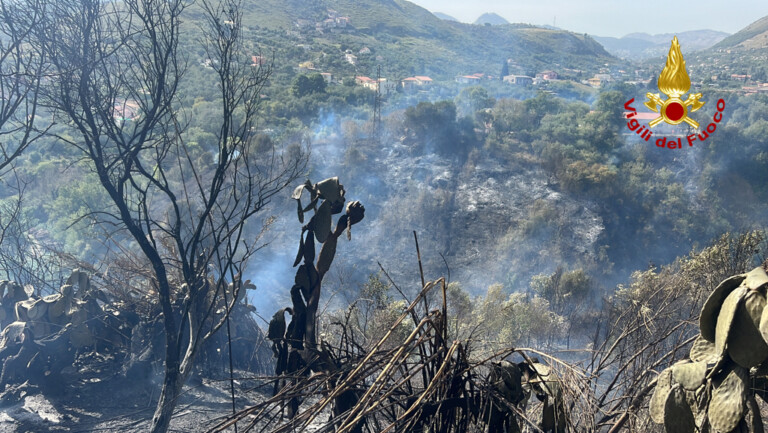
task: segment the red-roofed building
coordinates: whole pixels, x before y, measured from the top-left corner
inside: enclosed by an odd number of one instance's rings
[[[649,121],[657,118],[659,115],[658,113],[648,112],[637,112],[635,116],[632,117],[640,122],[643,121]],[[624,112],[624,117],[629,119],[629,115],[633,112]]]
[[[343,16],[345,17],[339,17],[335,18],[337,26],[341,28],[346,28],[348,24],[349,26],[350,21],[349,17]]]
[[[355,81],[357,84],[375,91],[379,88],[380,84],[386,82],[386,78],[382,78],[378,81],[364,76],[356,76]]]
[[[528,76],[520,75],[508,75],[503,77],[503,82],[506,83],[523,86],[528,86],[533,84],[533,78]]]
[[[456,77],[456,82],[462,84],[476,84],[480,82],[481,78],[475,75],[466,75],[464,76],[460,76]]]
[[[401,87],[405,90],[413,90],[419,87],[427,87],[431,85],[433,81],[430,77],[426,76],[415,76],[403,79],[400,83]]]
[[[558,78],[558,74],[556,72],[549,70],[548,70],[536,74],[535,76],[536,78],[540,78],[544,80],[555,80]]]
[[[139,116],[141,111],[140,106],[138,102],[134,100],[121,100],[116,100],[113,109],[113,117],[117,120],[121,122],[126,121],[132,121],[136,120]]]
[[[404,79],[402,79],[400,84],[403,89],[407,91],[416,89],[418,85],[418,79],[414,77],[409,77]]]
[[[639,124],[638,129],[644,126],[652,131],[654,138],[662,135],[673,136],[677,136],[685,133],[685,130],[681,129],[680,125],[670,125],[664,122],[662,122],[653,128],[649,128],[649,122],[659,117],[660,113],[648,112],[638,112],[631,118],[627,117],[633,112],[624,112],[623,116],[628,119],[635,119]],[[623,135],[636,135],[636,133],[629,129],[623,129]]]
[[[433,81],[430,77],[426,76],[415,76],[413,77],[417,80],[417,84],[422,86],[427,85],[431,85]]]

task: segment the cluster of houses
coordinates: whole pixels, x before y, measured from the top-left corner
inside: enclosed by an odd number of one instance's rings
[[[557,80],[558,74],[553,71],[544,71],[533,77],[521,75],[508,75],[503,78],[503,82],[513,85],[525,86],[538,84],[544,81]],[[397,84],[405,91],[427,90],[434,83],[433,79],[427,76],[413,76],[401,80]],[[478,85],[483,81],[496,80],[499,78],[495,76],[479,73],[468,75],[460,75],[455,78],[456,83],[467,85]],[[378,80],[363,76],[356,76],[355,79],[356,84],[377,91],[380,87],[391,86],[384,77]]]
[[[415,92],[428,89],[436,83],[431,77],[417,75],[394,81],[390,81],[385,78],[376,79],[365,76],[354,76],[355,85],[376,91],[394,91],[399,88],[406,92]],[[535,74],[535,76],[519,75],[513,74],[502,77],[503,82],[511,85],[522,86],[538,85],[545,82],[558,80],[558,72],[547,70]],[[114,116],[122,121],[133,120],[140,114],[139,105],[134,101],[119,101],[114,108]],[[480,85],[483,81],[498,80],[496,76],[480,73],[456,76],[454,82],[465,85]],[[315,68],[314,62],[308,61],[299,64],[298,71],[302,73],[319,73],[328,84],[341,82],[341,79],[328,72],[323,72]],[[600,73],[582,82],[595,87],[599,87],[608,82],[613,81],[612,75],[606,73]],[[768,93],[768,82],[751,87],[743,87],[745,91],[755,93]],[[251,65],[255,67],[267,64],[269,59],[260,55],[251,55]],[[349,49],[345,54],[348,62],[352,63],[356,58]],[[370,49],[365,47],[358,53],[365,54],[370,53]],[[210,60],[203,66],[212,67]]]
[[[304,19],[297,19],[294,23],[295,27],[300,31],[314,30],[319,33],[323,33],[327,31],[335,32],[339,32],[346,28],[350,25],[350,18],[346,16],[340,16],[338,12],[329,8],[327,11],[327,18],[321,21],[315,21]]]
[[[745,94],[768,94],[768,83],[759,83],[753,86],[742,86],[742,92]]]
[[[513,74],[502,76],[502,82],[513,85],[524,86],[536,85],[546,81],[558,80],[558,74],[554,71],[548,70],[536,74],[532,77],[525,75],[519,75]],[[496,80],[497,77],[480,73],[476,73],[469,75],[460,75],[455,78],[455,82],[460,84],[473,85],[479,84],[484,80]]]
[[[762,82],[761,77],[756,79],[750,74],[731,74],[724,77],[721,75],[715,75],[711,76],[710,81],[718,83],[714,85],[720,85],[719,82],[726,81],[743,83],[742,84],[741,88],[737,90],[731,90],[743,95],[768,94],[768,82]],[[728,87],[727,83],[725,86]]]
[[[399,83],[391,83],[385,78],[374,79],[364,76],[355,76],[355,83],[358,85],[375,91],[384,90],[393,91],[397,85],[405,91],[415,91],[429,88],[433,84],[433,80],[427,76],[418,76],[410,77],[400,80]]]
[[[365,76],[354,76],[356,85],[376,91],[385,89],[389,91],[399,87],[403,90],[409,92],[429,89],[435,82],[431,77],[418,75],[402,79],[397,82],[391,82],[384,78],[375,79]],[[511,85],[526,86],[539,84],[545,81],[553,81],[558,79],[558,74],[554,71],[549,70],[538,73],[533,77],[522,75],[508,75],[503,77],[502,81]],[[467,85],[479,85],[482,81],[499,80],[496,76],[480,73],[476,73],[468,75],[461,75],[454,78],[456,83]],[[320,73],[329,84],[339,81],[331,73],[318,71],[312,61],[299,63],[298,71],[305,73]],[[356,58],[350,51],[344,55],[350,63]],[[253,64],[256,65],[258,56],[254,56]]]
[[[768,94],[768,83],[758,82],[754,82],[751,74],[730,74],[730,81],[739,81],[745,84],[748,82],[752,82],[752,85],[742,85],[740,94]],[[713,76],[711,81],[718,81],[719,77]]]

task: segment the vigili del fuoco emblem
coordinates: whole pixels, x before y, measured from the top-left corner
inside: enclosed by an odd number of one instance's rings
[[[671,125],[675,125],[685,122],[695,128],[699,128],[699,123],[688,116],[689,112],[695,112],[706,103],[700,100],[702,93],[689,94],[685,102],[680,97],[689,91],[691,83],[677,37],[675,36],[672,41],[665,66],[658,79],[658,89],[669,98],[663,101],[659,94],[646,93],[648,100],[644,105],[657,114],[658,112],[660,116],[650,121],[649,126],[654,127],[663,121]]]

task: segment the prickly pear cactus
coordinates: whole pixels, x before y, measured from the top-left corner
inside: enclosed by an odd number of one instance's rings
[[[336,253],[338,238],[346,232],[347,239],[351,239],[351,227],[364,219],[365,207],[358,201],[346,202],[344,188],[336,176],[314,184],[308,180],[293,191],[292,198],[297,201],[297,211],[299,222],[304,225],[305,214],[315,211],[306,224],[302,227],[297,255],[294,264],[297,268],[293,286],[290,291],[293,306],[279,311],[275,315],[269,325],[269,337],[273,342],[273,349],[276,359],[276,374],[296,375],[300,372],[308,372],[308,368],[317,371],[333,369],[335,364],[328,361],[316,339],[316,322],[323,278],[330,268]],[[289,417],[293,417],[298,407],[299,398],[292,398],[289,404]],[[286,326],[284,312],[291,314],[291,323]],[[307,207],[302,204],[302,196],[310,195]],[[281,382],[275,381],[274,394],[278,392]],[[342,214],[333,226],[333,215]],[[320,245],[319,253],[316,254],[316,240]],[[314,356],[318,352],[322,356]]]
[[[747,273],[731,277],[720,283],[710,295],[703,307],[700,316],[700,334],[691,347],[689,360],[684,360],[661,372],[649,404],[649,412],[653,421],[664,426],[667,433],[689,433],[711,431],[719,433],[743,432],[764,433],[762,419],[755,399],[754,382],[768,382],[768,310],[766,306],[766,291],[768,287],[768,274],[759,267]]]

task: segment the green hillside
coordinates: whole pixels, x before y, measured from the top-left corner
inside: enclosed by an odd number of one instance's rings
[[[319,68],[338,75],[372,74],[378,64],[382,67],[382,72],[390,76],[405,76],[413,74],[431,75],[438,79],[451,79],[457,75],[481,72],[498,76],[503,61],[510,58],[519,67],[521,73],[532,73],[540,69],[557,67],[590,70],[608,63],[617,62],[600,45],[588,36],[518,24],[491,26],[481,26],[441,20],[427,10],[407,1],[399,0],[319,0],[264,0],[248,2],[245,6],[244,23],[253,34],[253,39],[266,51],[274,50],[278,63],[296,65],[301,62],[311,61]],[[316,25],[328,19],[331,15],[350,19],[345,27],[316,31]],[[345,64],[344,54],[348,49],[355,55],[366,47],[372,52],[361,55],[356,66]],[[295,47],[300,45],[305,49],[298,53]]]

